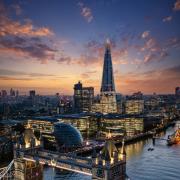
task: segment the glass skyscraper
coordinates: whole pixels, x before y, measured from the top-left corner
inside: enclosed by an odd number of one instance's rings
[[[101,88],[101,92],[114,92],[115,90],[114,80],[113,71],[112,61],[111,57],[110,42],[108,39],[105,46],[105,49],[104,61],[103,72],[102,81]]]
[[[110,42],[111,41],[107,40],[105,46],[105,50],[104,61],[103,70],[101,87],[100,94],[100,103],[98,103],[94,104],[93,108],[92,108],[94,112],[100,112],[104,114],[111,113],[117,113],[117,104],[115,88],[113,72],[113,68],[111,56],[111,47]]]

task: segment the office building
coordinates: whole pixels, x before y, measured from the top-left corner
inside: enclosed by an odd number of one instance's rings
[[[6,97],[7,95],[7,91],[6,90],[2,90],[1,93],[1,94],[2,97]]]
[[[74,108],[75,112],[79,113],[82,112],[90,112],[92,107],[94,96],[94,88],[92,87],[83,87],[82,83],[80,82],[78,82],[78,83],[74,85]]]
[[[142,114],[144,111],[144,100],[140,100],[132,99],[130,100],[126,100],[125,103],[125,113],[128,114]]]
[[[29,93],[30,98],[34,98],[36,94],[35,90],[30,90]]]
[[[106,115],[102,117],[100,123],[100,132],[101,136],[107,137],[110,132],[111,134],[111,136],[114,137],[124,136],[125,135],[131,137],[138,134],[143,132],[144,130],[144,121],[143,117],[139,116],[125,115]]]
[[[84,139],[86,139],[92,137],[93,137],[97,134],[98,128],[97,118],[93,116],[89,116],[82,113],[83,114],[76,114],[62,115],[58,116],[58,118],[61,122],[65,123],[70,124],[76,128],[80,131]]]
[[[175,94],[176,96],[180,96],[180,87],[176,87],[175,90]]]

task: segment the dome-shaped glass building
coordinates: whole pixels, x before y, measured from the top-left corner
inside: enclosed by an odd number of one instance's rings
[[[54,124],[54,134],[57,142],[59,146],[62,146],[68,148],[77,147],[82,146],[83,139],[81,134],[80,133],[76,128],[69,124],[63,123],[62,123],[59,122]]]

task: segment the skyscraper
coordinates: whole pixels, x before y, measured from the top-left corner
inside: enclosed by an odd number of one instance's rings
[[[114,78],[113,73],[113,69],[111,57],[110,42],[109,40],[106,41],[105,50],[104,61],[103,72],[102,81],[101,88],[101,92],[115,92]]]
[[[10,96],[15,96],[15,89],[14,91],[11,87],[10,92]]]
[[[176,96],[180,96],[180,87],[176,87],[175,90],[175,94]]]
[[[29,93],[30,98],[34,98],[36,94],[35,90],[30,90]]]
[[[81,82],[78,82],[78,83],[74,85],[74,105],[75,111],[79,113],[80,112],[87,112],[91,111],[92,103],[93,105],[94,92],[94,88],[92,87],[83,87]]]
[[[100,102],[100,106],[99,106],[101,114],[102,113],[117,113],[117,104],[115,88],[113,72],[113,68],[111,56],[111,47],[110,42],[111,41],[107,40],[105,45],[105,49],[104,62],[103,69],[102,82],[101,87]]]
[[[78,83],[74,85],[74,106],[75,112],[82,112],[82,84],[83,83],[79,82]]]

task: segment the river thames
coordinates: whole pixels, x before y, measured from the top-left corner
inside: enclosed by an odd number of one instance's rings
[[[154,147],[152,144],[152,139],[146,139],[126,146],[127,160],[127,174],[131,180],[180,180],[180,144],[176,145],[168,146],[165,140],[156,140]],[[44,179],[47,180],[59,179],[76,180],[90,180],[92,176],[87,176],[80,174],[75,173],[51,168],[44,168]],[[167,139],[167,136],[173,133],[178,126],[178,123],[180,126],[180,120],[174,127],[170,127],[163,133],[159,134],[161,139]],[[155,149],[152,151],[148,151],[151,146]]]

